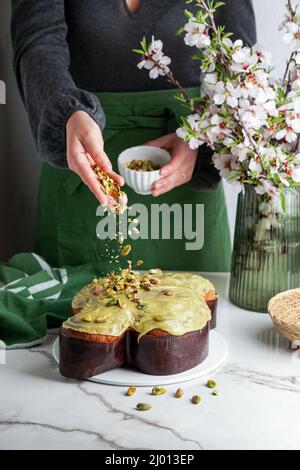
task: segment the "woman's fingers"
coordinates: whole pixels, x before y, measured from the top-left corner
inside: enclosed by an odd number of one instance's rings
[[[105,194],[101,189],[99,181],[92,168],[95,165],[105,172],[120,185],[124,184],[123,178],[114,172],[110,161],[103,147],[104,145],[101,131],[97,123],[84,111],[76,111],[69,119],[66,126],[67,142],[67,159],[69,168],[76,172],[82,179],[85,184],[89,187],[101,204],[112,206],[116,204],[113,198]]]
[[[107,173],[119,186],[123,186],[125,183],[125,182],[122,176],[121,176],[113,171],[107,171]]]
[[[99,140],[96,135],[89,134],[82,138],[81,142],[86,151],[92,159],[95,164],[103,171],[107,173],[118,185],[123,186],[124,184],[124,180],[122,177],[112,170],[112,165],[108,157],[103,148],[103,143],[102,136]]]
[[[182,173],[174,172],[168,176],[159,180],[155,182],[152,189],[152,193],[154,197],[160,196],[161,195],[171,190],[176,187],[181,185],[185,183],[186,177],[187,176]]]
[[[96,130],[88,132],[80,138],[80,140],[85,150],[91,157],[97,166],[103,171],[107,172],[112,170],[112,165],[108,157],[104,151],[103,146],[103,142],[100,131],[99,129],[99,134]]]
[[[73,160],[73,170],[81,177],[82,181],[86,184],[96,197],[103,206],[109,206],[109,201],[107,195],[102,191],[97,177],[92,169],[89,161],[86,155],[80,153],[74,155]]]
[[[173,173],[179,169],[181,167],[183,160],[184,155],[182,153],[184,149],[183,148],[181,152],[179,147],[174,153],[169,163],[161,168],[160,173],[161,176],[164,177]]]

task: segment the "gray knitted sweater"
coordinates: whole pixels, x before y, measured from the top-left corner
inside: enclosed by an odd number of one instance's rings
[[[27,111],[37,152],[41,159],[55,166],[65,168],[67,164],[66,159],[65,125],[69,117],[77,110],[84,110],[103,128],[105,124],[105,117],[101,105],[92,92],[97,91],[105,92],[136,91],[163,89],[169,87],[164,79],[152,80],[136,68],[138,57],[130,51],[137,47],[141,38],[154,36],[163,40],[165,53],[173,58],[172,69],[175,75],[185,87],[199,85],[199,63],[190,61],[191,52],[175,34],[178,28],[184,24],[185,20],[183,13],[185,6],[185,0],[143,0],[140,10],[133,16],[127,8],[125,0],[12,0],[12,22],[11,26],[14,55],[14,66],[19,88]],[[225,0],[227,5],[219,10],[217,18],[218,23],[226,25],[227,29],[250,45],[256,41],[255,19],[251,0]],[[199,153],[199,157],[192,182],[195,189],[212,189],[218,182],[219,178],[211,163],[211,152],[202,149]]]

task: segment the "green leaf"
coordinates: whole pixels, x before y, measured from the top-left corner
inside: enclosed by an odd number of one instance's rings
[[[144,52],[146,53],[148,51],[148,47],[146,37],[143,37],[142,42],[141,40],[141,45]]]
[[[287,211],[286,210],[286,200],[285,195],[282,191],[280,194],[280,196],[281,204],[283,212]]]
[[[188,131],[192,132],[193,130],[191,126],[186,117],[182,117],[181,120],[182,118],[182,122],[184,126]]]
[[[184,11],[185,16],[189,19],[194,19],[194,15],[190,12],[187,10]]]
[[[176,32],[176,36],[180,36],[181,34],[185,32],[185,31],[184,27],[179,28]]]
[[[139,49],[132,49],[132,52],[142,55],[144,55],[144,51]]]

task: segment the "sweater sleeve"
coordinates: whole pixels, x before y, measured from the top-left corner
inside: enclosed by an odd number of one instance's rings
[[[82,110],[87,112],[98,124],[102,130],[105,124],[105,117],[99,101],[94,95],[84,90],[77,88],[69,72],[69,65],[70,61],[68,45],[66,40],[67,30],[64,7],[64,0],[12,0],[12,12],[11,31],[14,56],[14,67],[18,85],[28,116],[33,137],[39,158],[55,166],[65,168],[67,167],[66,154],[66,138],[65,131],[67,120],[75,111]]]
[[[245,45],[250,46],[254,45],[256,42],[256,26],[255,15],[253,7],[252,0],[226,0],[226,5],[222,6],[217,12],[216,17],[216,21],[218,25],[225,26],[227,31],[233,33],[233,40],[242,39]],[[192,180],[187,184],[191,188],[200,191],[212,191],[217,189],[221,180],[219,173],[215,168],[212,161],[213,151],[211,150],[206,145],[201,147],[200,146],[198,158],[193,175]]]

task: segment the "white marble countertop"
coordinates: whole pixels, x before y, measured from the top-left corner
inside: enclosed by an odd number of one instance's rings
[[[220,294],[218,330],[227,341],[229,350],[228,361],[211,377],[205,377],[199,382],[184,384],[185,396],[178,401],[171,395],[179,386],[169,386],[167,396],[155,397],[155,404],[150,411],[142,413],[133,409],[138,401],[151,401],[148,389],[139,389],[137,397],[125,397],[124,388],[103,385],[87,382],[78,383],[61,377],[51,353],[51,347],[56,336],[52,331],[44,344],[31,349],[7,351],[7,365],[0,365],[0,449],[128,449],[176,450],[185,449],[300,449],[300,351],[292,351],[287,340],[277,334],[268,315],[258,314],[241,310],[230,304],[227,299],[228,275],[207,275],[214,282]],[[206,380],[214,377],[222,394],[215,398],[205,386]],[[194,394],[202,395],[202,404],[197,406],[190,403],[190,397]]]

